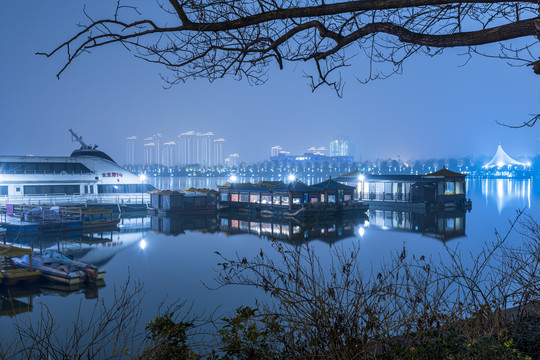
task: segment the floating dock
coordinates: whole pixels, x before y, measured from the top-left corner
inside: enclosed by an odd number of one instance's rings
[[[9,233],[31,234],[36,233],[48,233],[104,229],[115,227],[119,223],[119,219],[114,217],[112,210],[81,207],[77,207],[18,205],[8,204],[0,210],[0,225]]]

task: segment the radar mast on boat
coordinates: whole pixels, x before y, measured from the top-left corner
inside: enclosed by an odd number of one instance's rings
[[[69,131],[72,135],[72,141],[74,141],[73,138],[81,144],[81,149],[88,150],[94,150],[99,146],[97,145],[88,145],[83,141],[82,136],[80,136],[71,129],[69,129]]]

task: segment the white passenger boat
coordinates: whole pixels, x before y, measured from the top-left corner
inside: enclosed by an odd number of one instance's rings
[[[145,182],[145,177],[134,174],[120,166],[106,153],[97,149],[97,145],[87,145],[82,138],[70,129],[71,134],[81,145],[80,149],[74,150],[69,157],[37,156],[0,156],[0,205],[11,204],[90,204],[94,203],[103,204],[117,204],[121,206],[148,204],[150,199],[148,192],[155,188]]]

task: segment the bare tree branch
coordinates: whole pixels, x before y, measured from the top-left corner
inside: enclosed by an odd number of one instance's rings
[[[57,77],[80,55],[94,49],[118,43],[135,52],[135,57],[163,65],[173,73],[167,80],[170,85],[192,78],[205,78],[211,80],[228,76],[238,79],[245,78],[252,84],[265,83],[270,64],[277,63],[281,70],[287,63],[308,62],[314,65],[308,75],[313,90],[323,84],[333,87],[339,94],[342,90],[341,69],[350,65],[350,60],[358,54],[365,54],[369,60],[369,69],[366,81],[387,76],[401,71],[403,62],[414,54],[439,55],[442,49],[452,47],[466,47],[468,55],[479,54],[507,60],[518,66],[531,64],[537,73],[538,45],[540,37],[540,21],[537,1],[474,0],[470,1],[446,0],[369,0],[340,2],[328,4],[314,0],[249,0],[230,2],[207,0],[198,2],[177,0],[157,4],[165,15],[175,17],[179,23],[173,26],[161,25],[163,18],[145,18],[138,12],[135,20],[126,21],[121,18],[120,8],[135,8],[118,3],[116,13],[109,19],[92,20],[73,36],[51,51],[37,53],[49,57],[65,50],[67,58]],[[484,53],[477,48],[494,43],[501,43],[500,52],[493,54]]]

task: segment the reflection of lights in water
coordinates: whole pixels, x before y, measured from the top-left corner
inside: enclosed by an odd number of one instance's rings
[[[367,219],[364,223],[364,227],[369,227],[370,223]]]
[[[365,231],[364,227],[360,227],[358,230],[358,235],[361,237],[363,237],[365,233]]]
[[[521,200],[522,204],[516,206],[526,206],[531,207],[530,199],[531,195],[531,179],[524,180],[510,179],[484,179],[482,182],[482,192],[485,197],[486,205],[489,205],[489,203],[495,201],[498,212],[501,213],[503,209],[509,206],[514,206],[517,204],[510,204],[512,203]]]
[[[139,246],[143,251],[146,248],[147,244],[147,242],[143,239],[139,242]]]

